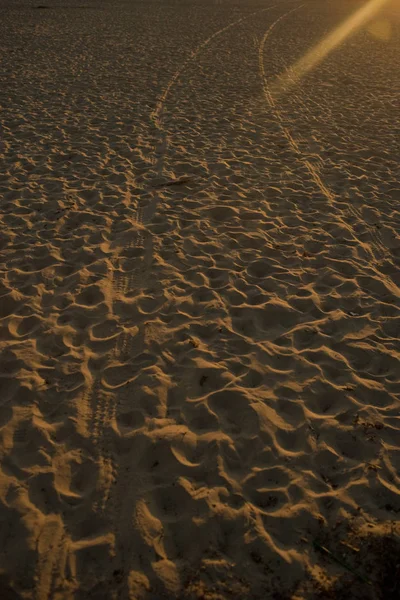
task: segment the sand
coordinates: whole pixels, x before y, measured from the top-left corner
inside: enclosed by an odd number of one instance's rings
[[[42,1],[0,0],[0,52],[1,196],[0,399],[0,599],[81,600],[388,598],[400,598],[398,579],[400,488],[400,318],[400,162],[400,8],[397,0],[390,1],[323,57],[320,42],[364,6],[365,1],[183,0]],[[307,73],[301,60],[316,46],[318,60]]]

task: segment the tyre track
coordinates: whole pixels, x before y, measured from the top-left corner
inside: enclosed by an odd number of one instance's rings
[[[118,467],[114,457],[114,427],[116,420],[117,401],[114,394],[109,390],[101,371],[95,376],[90,397],[92,420],[93,425],[91,433],[92,440],[96,450],[100,476],[98,487],[101,496],[99,501],[94,505],[95,511],[107,515],[112,522],[114,516],[107,508],[111,494],[111,490],[117,479]],[[152,241],[151,234],[143,228],[138,231],[132,232],[131,241],[122,249],[125,256],[121,256],[121,250],[119,247],[110,263],[109,276],[113,306],[129,293],[139,290],[145,286],[148,279],[152,256]],[[133,338],[137,345],[137,353],[143,348],[143,336],[140,331],[135,337],[129,330],[124,329],[118,336],[116,344],[109,354],[104,369],[105,370],[128,360],[132,354]],[[139,213],[137,221],[139,225],[144,225],[144,220]],[[125,269],[125,263],[129,263],[130,268]],[[118,313],[118,309],[113,308],[113,313]],[[135,263],[132,268],[131,262]]]
[[[341,217],[337,205],[338,199],[333,191],[328,188],[321,178],[316,167],[304,154],[301,150],[299,144],[285,123],[284,116],[277,103],[269,84],[264,65],[264,57],[265,45],[267,40],[277,25],[296,11],[307,5],[303,4],[292,9],[279,17],[266,31],[259,45],[259,69],[262,81],[264,95],[269,106],[275,116],[280,128],[290,147],[300,163],[304,164],[315,185],[328,202],[337,219],[343,227],[352,237],[357,244],[361,244],[352,226]],[[390,280],[371,264],[371,261],[376,264],[380,262],[376,258],[372,250],[368,248],[372,260],[368,261],[360,259],[366,269],[371,269],[384,280],[389,287],[393,287],[394,283]],[[361,216],[351,207],[348,209],[361,220]],[[323,159],[318,155],[318,160],[324,165]]]
[[[98,484],[98,489],[100,500],[93,505],[95,512],[105,513],[112,485],[115,480],[117,471],[115,461],[113,458],[111,434],[110,430],[115,419],[115,402],[112,394],[100,388],[99,384],[96,397],[97,403],[97,409],[93,425],[93,441],[98,451],[98,463],[100,476]]]
[[[302,154],[297,142],[292,135],[289,129],[285,126],[282,114],[274,99],[273,95],[269,87],[264,65],[264,52],[265,44],[272,32],[279,23],[293,13],[304,7],[304,4],[294,8],[282,15],[272,23],[265,33],[259,45],[259,67],[261,75],[264,95],[272,111],[275,115],[281,129],[291,148],[296,155],[301,157]],[[305,165],[316,185],[329,202],[333,203],[333,196],[329,189],[325,186],[315,168],[309,160],[304,160],[300,158],[301,162]]]
[[[376,244],[380,259],[384,258],[387,254],[387,249],[382,240],[380,235],[375,228],[371,227],[369,223],[364,220],[360,211],[355,207],[353,203],[348,202],[346,208],[347,212],[357,220],[364,223],[367,228],[372,239]],[[296,104],[300,105],[303,112],[311,117],[312,115],[310,108],[304,100],[302,94],[297,94],[295,98]],[[314,153],[321,166],[321,170],[327,165],[321,157],[321,144],[313,137],[313,141],[318,147],[319,152],[316,154],[310,150],[310,154]],[[296,84],[296,79],[292,67],[289,67],[285,76],[292,82],[293,89]],[[343,172],[339,164],[335,163],[336,168]],[[305,144],[308,144],[307,140]]]
[[[109,353],[102,370],[91,370],[89,365],[90,357],[86,359],[89,376],[81,401],[82,405],[81,409],[85,416],[86,435],[91,439],[99,473],[96,489],[99,499],[92,506],[94,512],[107,518],[112,525],[116,540],[119,528],[125,519],[126,513],[132,506],[132,488],[123,481],[118,481],[119,468],[114,456],[114,425],[116,420],[117,406],[116,397],[107,389],[101,372],[116,363],[129,360],[135,342],[138,352],[144,348],[144,325],[134,337],[129,331],[124,331],[120,334],[114,347]],[[148,278],[153,254],[152,234],[146,227],[151,221],[156,213],[159,197],[157,189],[152,188],[150,192],[150,201],[145,205],[138,206],[133,217],[140,229],[132,232],[131,240],[127,245],[119,246],[107,261],[108,266],[106,278],[110,304],[114,304],[120,297],[139,289],[144,286]],[[254,12],[233,22],[215,32],[195,48],[183,64],[173,75],[159,97],[151,118],[158,132],[159,140],[153,151],[154,155],[153,162],[156,177],[163,177],[164,161],[168,148],[168,138],[164,128],[167,101],[172,90],[183,74],[203,51],[217,38],[229,30],[254,17],[274,9],[281,5],[277,3],[271,6]],[[62,580],[62,574],[65,569],[65,552],[63,548],[68,548],[66,534],[63,527],[57,528],[46,543],[42,542],[39,558],[41,577],[37,587],[37,600],[50,600],[53,596],[57,579]],[[124,257],[120,255],[130,251],[142,254],[136,260],[136,265],[128,271],[123,270]],[[131,196],[129,192],[126,199],[127,206],[131,205]],[[58,590],[67,591],[67,584]],[[258,38],[254,37],[253,43],[258,45]],[[55,526],[52,522],[49,526],[53,530]]]
[[[174,73],[161,95],[151,116],[151,118],[160,136],[160,140],[156,146],[154,153],[159,156],[154,161],[156,176],[161,177],[163,173],[164,165],[164,159],[168,149],[168,138],[162,123],[165,112],[166,103],[170,92],[181,76],[194,61],[201,52],[214,40],[232,28],[237,26],[250,19],[256,15],[260,15],[282,5],[278,3],[263,9],[252,12],[252,13],[233,22],[217,31],[197,46],[179,69]],[[259,42],[257,38],[253,38],[253,43],[255,39]]]
[[[54,596],[56,590],[57,576],[63,573],[65,569],[67,546],[67,541],[62,519],[56,518],[49,518],[44,525],[37,543],[37,550],[39,555],[37,571],[37,583],[35,596],[36,600],[51,600]]]
[[[105,388],[101,373],[96,372],[83,397],[84,403],[87,408],[87,427],[91,437],[101,474],[97,486],[101,493],[100,498],[94,507],[96,511],[107,515],[112,524],[116,535],[123,516],[132,498],[132,491],[124,481],[120,482],[113,495],[112,488],[118,477],[119,467],[114,458],[114,439],[113,424],[116,418],[116,403],[114,395]],[[61,579],[65,568],[67,540],[63,525],[52,522],[45,526],[45,533],[38,543],[39,560],[41,577],[37,585],[37,600],[49,599],[53,597],[56,590],[57,578]],[[124,249],[143,249],[143,259],[137,260],[138,266],[127,272],[122,265],[123,259],[118,252],[110,262],[109,282],[113,299],[143,286],[148,278],[152,259],[152,234],[145,228],[144,233],[132,234],[132,241]],[[182,66],[172,77],[159,99],[152,117],[160,133],[161,139],[154,152],[161,155],[155,158],[156,171],[162,175],[165,155],[168,150],[168,138],[163,126],[169,94],[183,73],[204,49],[218,36],[246,20],[279,6],[275,4],[232,23],[216,32],[196,48]],[[286,127],[268,87],[263,59],[266,40],[276,25],[290,14],[302,7],[297,7],[278,18],[268,29],[259,46],[259,57],[264,93],[289,142],[301,161],[301,151],[296,141]],[[131,354],[133,339],[140,345],[144,344],[142,335],[134,336],[124,331],[118,338],[118,342],[110,353],[108,367],[116,360],[127,360]],[[137,222],[144,227],[150,223],[157,209],[158,195],[154,190],[149,204],[138,208],[136,215]],[[317,186],[333,206],[335,202],[335,196],[324,184],[316,170],[308,160],[304,162]],[[113,511],[109,506],[113,497],[117,498]],[[121,509],[115,523],[116,508]],[[127,493],[124,497],[120,497],[121,490]]]
[[[162,114],[164,111],[166,100],[171,90],[182,74],[204,48],[209,45],[211,41],[228,30],[244,21],[249,19],[253,16],[272,9],[280,4],[276,4],[274,5],[262,10],[256,11],[245,17],[240,18],[227,26],[219,30],[210,36],[193,50],[190,55],[183,64],[180,69],[177,70],[171,78],[160,97],[157,103],[156,107],[151,116],[154,121],[159,125]]]
[[[115,457],[115,427],[117,415],[117,399],[104,380],[103,373],[106,369],[129,360],[135,343],[138,352],[144,349],[144,325],[141,325],[136,336],[126,329],[118,336],[118,340],[106,359],[102,368],[92,372],[83,398],[86,414],[86,429],[92,441],[94,453],[99,470],[96,492],[98,499],[93,505],[94,512],[103,516],[110,522],[116,542],[119,536],[119,531],[126,521],[127,511],[131,511],[136,489],[125,481],[125,472],[129,465],[119,465]],[[146,227],[152,220],[157,210],[158,194],[156,189],[151,189],[150,200],[146,205],[138,206],[134,218],[138,228],[131,232],[130,242],[118,246],[108,261],[107,284],[110,291],[111,304],[121,301],[121,298],[144,287],[148,279],[153,258],[153,241],[151,232]],[[217,31],[196,47],[187,59],[171,78],[159,98],[151,117],[159,133],[160,140],[154,151],[155,156],[154,161],[156,176],[162,177],[165,157],[168,150],[168,139],[164,127],[167,101],[172,89],[182,75],[201,53],[206,48],[219,36],[249,19],[278,7],[278,3],[264,9],[256,11],[231,23]],[[48,560],[52,573],[48,595],[49,599],[58,573],[62,572],[61,552],[51,553],[51,545]],[[119,481],[120,466],[124,471],[124,477]],[[134,265],[126,269],[125,263],[130,260]],[[126,581],[120,585],[126,590]]]
[[[113,526],[117,552],[113,570],[120,570],[122,562],[124,576],[119,585],[118,597],[125,598],[129,592],[127,580],[129,575],[129,561],[135,546],[133,538],[128,542],[124,542],[119,533],[132,519],[132,510],[138,497],[138,474],[130,473],[128,482],[127,475],[132,469],[127,456],[117,465],[113,456],[113,431],[112,424],[116,419],[117,402],[108,395],[99,394],[101,406],[98,410],[102,411],[96,429],[96,438],[104,437],[101,444],[102,456],[98,459],[103,461],[104,469],[110,474],[102,480],[104,488],[99,509],[108,513]],[[143,248],[143,254],[140,265],[129,273],[124,273],[121,256],[115,257],[113,272],[113,295],[124,295],[142,287],[148,278],[153,254],[152,234],[146,228],[156,213],[159,197],[156,189],[152,189],[150,203],[137,209],[136,218],[138,225],[143,228],[137,235],[128,248]],[[172,89],[183,74],[205,48],[209,46],[217,37],[255,16],[280,6],[280,4],[275,4],[241,18],[214,33],[192,51],[189,57],[170,79],[159,99],[151,117],[159,133],[160,139],[154,151],[155,157],[154,164],[157,177],[163,177],[164,161],[168,148],[168,138],[164,128],[167,101]],[[113,361],[127,361],[131,355],[133,343],[144,350],[145,326],[143,323],[139,328],[139,333],[133,337],[128,331],[122,334],[112,356]]]

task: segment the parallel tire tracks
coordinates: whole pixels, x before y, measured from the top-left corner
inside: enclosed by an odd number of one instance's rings
[[[102,381],[98,379],[93,388],[92,401],[92,412],[96,425],[92,434],[98,451],[98,461],[103,471],[101,500],[97,509],[106,514],[112,524],[116,542],[127,512],[127,508],[132,509],[137,492],[135,486],[128,485],[124,479],[118,482],[118,468],[114,456],[113,432],[112,425],[116,418],[116,399],[102,388]],[[147,281],[152,260],[152,235],[146,228],[153,218],[157,209],[158,195],[156,190],[152,190],[150,202],[146,206],[137,208],[136,222],[143,228],[132,241],[132,248],[142,248],[143,253],[137,268],[128,273],[123,272],[119,256],[114,261],[112,279],[112,287],[117,296],[140,288]],[[275,4],[240,19],[215,32],[193,50],[188,58],[171,78],[160,96],[152,116],[160,136],[159,144],[155,149],[160,155],[155,162],[155,168],[158,176],[162,175],[164,158],[168,148],[167,136],[163,126],[167,99],[173,87],[187,68],[212,41],[232,28],[257,15],[271,10],[281,5]],[[121,339],[110,354],[109,365],[116,361],[124,362],[130,358],[133,341],[130,333],[123,333]],[[135,343],[144,346],[143,326],[135,338]],[[124,547],[124,555],[133,549]],[[128,555],[125,562],[129,563]],[[109,506],[110,502],[115,506]],[[120,589],[124,589],[123,583]]]
[[[113,529],[116,540],[121,524],[120,520],[126,512],[126,507],[132,504],[132,494],[124,481],[118,482],[119,466],[115,459],[114,428],[117,412],[115,395],[108,389],[100,371],[93,374],[82,397],[82,411],[86,413],[86,431],[92,441],[94,454],[99,468],[99,477],[96,488],[99,499],[93,506],[95,512],[107,518]],[[145,227],[152,221],[157,209],[158,195],[156,190],[152,190],[150,202],[145,206],[138,207],[136,214],[136,221],[141,231],[132,232],[132,240],[130,244],[120,247],[109,261],[109,268],[107,277],[111,298],[116,298],[139,289],[147,282],[152,261],[152,233]],[[167,101],[171,91],[182,75],[201,53],[219,36],[255,16],[271,10],[282,5],[278,3],[251,13],[218,30],[197,46],[170,79],[160,96],[151,117],[159,135],[159,141],[154,150],[155,157],[153,162],[157,176],[162,175],[165,155],[168,149],[168,141],[164,126]],[[56,582],[65,569],[66,553],[63,549],[66,543],[65,532],[57,529],[57,534],[41,553],[41,562],[45,563],[42,570],[45,575],[51,575],[38,584],[39,600],[48,600],[52,597]],[[126,362],[132,354],[133,337],[128,332],[124,332],[119,335],[117,343],[106,358],[103,370],[116,363]],[[130,249],[142,250],[141,256],[137,258],[137,266],[125,272],[122,263],[121,250],[125,252]],[[144,344],[143,331],[134,337],[135,343],[142,348]],[[111,505],[114,496],[114,511]],[[61,589],[67,593],[66,585]],[[123,497],[118,497],[123,489]]]
[[[272,5],[260,10],[255,11],[248,15],[239,19],[220,29],[214,33],[196,47],[190,54],[178,70],[174,73],[161,94],[154,110],[151,115],[152,120],[159,133],[160,138],[158,143],[155,148],[155,155],[159,157],[154,160],[156,176],[162,176],[165,155],[168,149],[168,142],[167,135],[163,126],[163,121],[167,99],[172,89],[181,77],[181,76],[195,60],[199,54],[209,46],[211,42],[232,28],[235,27],[257,15],[260,15],[277,7],[287,3],[287,2]],[[293,0],[289,0],[291,3]]]

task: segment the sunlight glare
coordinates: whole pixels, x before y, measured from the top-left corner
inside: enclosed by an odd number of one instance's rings
[[[391,23],[387,20],[382,19],[373,22],[368,26],[368,30],[370,34],[376,38],[381,40],[386,41],[390,39],[392,34],[392,30]]]
[[[286,73],[277,77],[271,88],[271,92],[274,96],[278,96],[297,83],[307,73],[316,67],[322,60],[348,37],[376,15],[388,0],[370,0],[352,15],[331,33],[309,51],[299,60],[287,69]]]

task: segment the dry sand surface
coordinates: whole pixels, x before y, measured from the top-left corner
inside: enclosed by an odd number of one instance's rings
[[[395,599],[400,597],[400,542],[398,526],[400,506],[400,272],[400,0],[389,0],[328,54],[319,43],[367,3],[361,0],[241,0],[111,0],[0,0],[0,106],[1,140],[0,421],[1,443],[0,494],[0,600],[325,599]],[[315,44],[313,69],[300,76]]]

